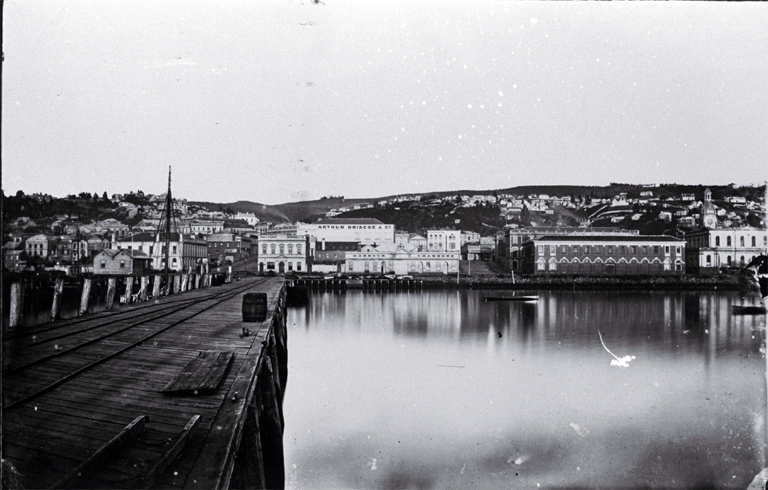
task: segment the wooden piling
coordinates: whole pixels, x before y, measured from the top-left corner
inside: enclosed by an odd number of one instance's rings
[[[153,298],[158,298],[160,295],[162,276],[160,275],[154,275],[153,282]]]
[[[133,277],[126,277],[125,280],[125,304],[131,304],[132,300],[133,281]]]
[[[106,302],[106,309],[111,309],[113,305],[116,288],[117,278],[113,277],[108,277],[108,284]]]
[[[90,294],[92,282],[91,278],[86,277],[84,279],[79,312],[79,315],[83,315],[87,313],[88,310]]]
[[[20,327],[22,323],[23,301],[23,293],[24,281],[20,279],[12,281],[10,291],[11,295],[10,308],[10,315],[9,328],[15,328]]]
[[[51,321],[57,320],[60,316],[61,297],[63,292],[64,279],[63,277],[55,278],[54,293],[50,316]]]
[[[147,292],[149,284],[149,276],[142,276],[141,279],[141,283],[139,293],[139,300],[143,302],[147,300],[148,293]]]
[[[181,279],[181,292],[186,292],[186,291],[188,287],[189,278],[189,274],[183,273]]]

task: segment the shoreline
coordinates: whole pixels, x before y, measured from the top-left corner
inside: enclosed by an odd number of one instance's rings
[[[494,275],[463,276],[459,278],[448,276],[418,277],[424,289],[470,289],[563,290],[627,290],[658,291],[679,290],[706,291],[739,291],[746,293],[758,291],[747,276],[726,274],[713,276],[684,275],[680,276],[524,276]]]

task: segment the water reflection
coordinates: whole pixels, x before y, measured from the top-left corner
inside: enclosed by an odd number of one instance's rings
[[[285,399],[287,480],[290,488],[405,488],[594,487],[745,487],[764,464],[765,418],[764,363],[759,350],[764,341],[764,316],[732,316],[731,306],[742,302],[737,295],[717,293],[540,292],[536,303],[484,302],[482,293],[470,291],[396,293],[329,293],[313,295],[310,306],[289,310],[291,382]],[[612,357],[601,346],[600,333],[612,354],[637,356],[627,368],[611,366]]]

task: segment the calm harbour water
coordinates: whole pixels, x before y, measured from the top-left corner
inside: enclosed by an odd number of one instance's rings
[[[760,352],[765,340],[765,316],[731,316],[731,305],[743,303],[737,293],[538,292],[538,303],[482,302],[483,295],[513,295],[508,291],[455,291],[395,293],[314,293],[309,306],[288,308],[289,379],[284,403],[286,482],[289,489],[330,488],[649,488],[745,488],[765,464],[766,427],[765,360]],[[636,356],[627,367],[611,365],[612,357]]]

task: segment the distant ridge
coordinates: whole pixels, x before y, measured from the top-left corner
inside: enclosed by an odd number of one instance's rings
[[[518,186],[493,190],[461,190],[395,194],[382,197],[344,199],[337,197],[272,205],[266,205],[249,201],[239,201],[231,203],[215,203],[189,200],[189,204],[199,205],[213,211],[218,210],[219,206],[225,209],[230,208],[237,212],[252,212],[261,220],[277,222],[306,220],[311,217],[316,218],[333,209],[363,203],[373,204],[398,197],[427,196],[442,197],[452,195],[477,195],[510,194],[516,195],[545,194],[553,196],[611,197],[623,192],[633,195],[643,191],[651,191],[657,197],[678,196],[682,193],[692,193],[699,197],[708,186],[712,191],[714,199],[718,199],[722,195],[731,195],[735,193],[760,200],[765,196],[765,184],[748,186],[697,184],[699,185],[671,184],[645,185],[625,183],[614,183],[605,186],[561,185],[538,185]]]

